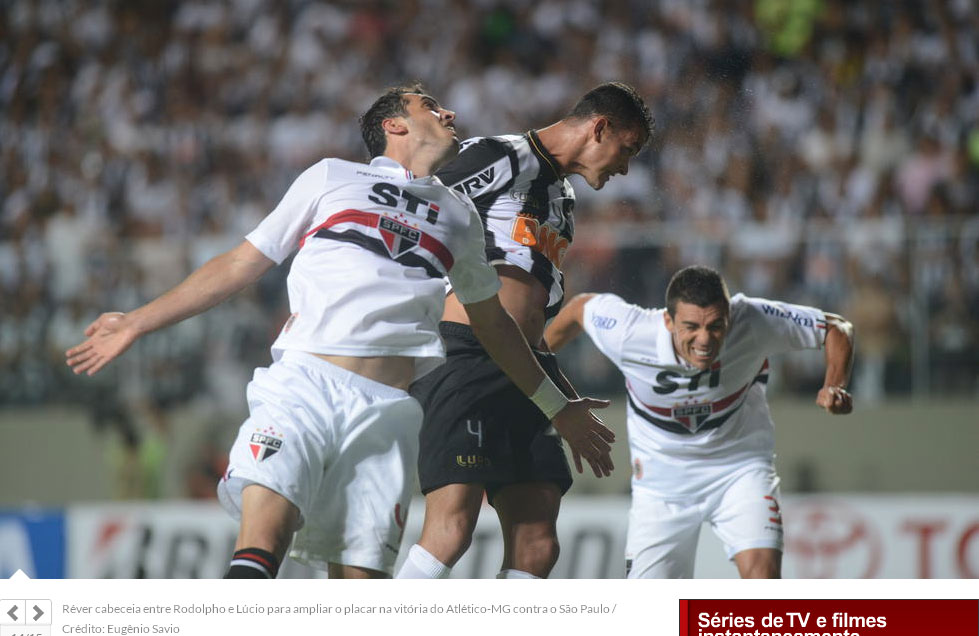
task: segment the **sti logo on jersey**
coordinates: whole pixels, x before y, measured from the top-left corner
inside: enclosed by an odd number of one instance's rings
[[[411,228],[393,219],[386,217],[380,217],[378,229],[387,248],[392,257],[396,257],[416,246],[420,240],[421,234],[419,230]]]
[[[695,432],[708,419],[712,412],[712,408],[710,403],[704,403],[702,404],[691,404],[675,405],[672,409],[672,417],[690,431]]]
[[[276,431],[271,425],[263,429],[256,428],[256,432],[252,434],[249,446],[255,460],[261,462],[275,454],[282,448],[283,442],[283,434]]]

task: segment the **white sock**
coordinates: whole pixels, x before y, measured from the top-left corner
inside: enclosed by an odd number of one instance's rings
[[[496,576],[497,579],[538,579],[540,578],[528,572],[512,569],[502,569]]]
[[[408,555],[401,568],[394,578],[401,579],[441,579],[448,578],[451,568],[442,563],[420,545],[416,544],[410,548]]]

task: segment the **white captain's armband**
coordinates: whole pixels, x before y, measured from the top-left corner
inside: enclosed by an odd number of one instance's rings
[[[546,374],[537,389],[530,399],[544,414],[550,420],[567,405],[569,401],[553,382]]]

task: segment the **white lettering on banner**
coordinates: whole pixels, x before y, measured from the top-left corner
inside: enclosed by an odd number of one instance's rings
[[[979,496],[785,496],[781,503],[785,524],[786,550],[782,573],[788,578],[979,578]],[[71,578],[220,578],[226,570],[238,525],[215,503],[170,502],[160,503],[73,505],[67,511],[67,575]],[[558,578],[616,578],[624,576],[623,555],[629,508],[628,496],[606,497],[570,497],[563,501],[559,526],[561,556],[551,576]],[[494,578],[502,560],[502,541],[496,517],[487,507],[480,516],[471,547],[453,570],[454,578]],[[701,534],[695,576],[699,578],[737,578],[736,568],[725,557],[721,544],[708,527]],[[424,503],[419,497],[404,532],[401,557],[420,535]],[[279,576],[305,578],[321,575],[287,560]]]

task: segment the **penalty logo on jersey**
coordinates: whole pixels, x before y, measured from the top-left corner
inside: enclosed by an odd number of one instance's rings
[[[256,429],[256,432],[252,434],[249,446],[255,460],[260,462],[270,457],[278,452],[282,448],[283,440],[283,434],[276,431],[271,425],[263,429]]]
[[[382,216],[380,218],[378,228],[385,245],[392,257],[397,257],[416,246],[421,238],[421,233],[418,229],[411,228],[391,218]]]

